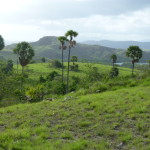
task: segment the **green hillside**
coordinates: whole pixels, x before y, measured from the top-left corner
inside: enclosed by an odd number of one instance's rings
[[[131,61],[126,57],[125,52],[125,50],[122,50],[111,48],[106,47],[98,45],[90,45],[77,43],[77,45],[71,50],[71,54],[73,57],[73,55],[77,56],[80,61],[84,61],[85,59],[91,62],[97,62],[110,63],[111,61],[110,56],[115,53],[116,53],[117,57],[118,57],[117,62],[122,62]],[[61,51],[59,48],[60,44],[56,37],[52,36],[48,36],[44,37],[35,42],[32,42],[30,43],[33,47],[35,51],[35,56],[34,60],[38,60],[40,56],[41,57],[45,57],[49,59],[61,59]],[[13,45],[6,46],[2,53],[1,51],[0,54],[0,55],[4,57],[6,59],[10,58],[14,60],[15,60],[15,58],[12,52],[12,50],[15,46],[17,44],[11,44]],[[144,51],[142,59],[139,61],[143,62],[147,62],[148,61],[150,57],[150,53]],[[64,59],[67,59],[68,53],[67,49],[64,53]]]
[[[150,130],[149,126],[150,118],[150,103],[149,99],[150,95],[150,86],[140,86],[138,87],[128,88],[115,91],[100,93],[102,94],[92,94],[84,96],[78,96],[74,93],[51,101],[45,101],[34,104],[23,104],[12,106],[5,108],[0,108],[0,116],[1,114],[0,123],[0,149],[7,149],[12,150],[16,149],[35,150],[58,150],[89,150],[93,149],[97,150],[132,149],[150,150]]]
[[[80,69],[76,71],[70,71],[70,93],[63,95],[61,85],[61,68],[53,68],[50,63],[38,63],[36,64],[29,64],[25,69],[24,76],[20,75],[21,69],[20,65],[18,74],[16,64],[12,73],[8,74],[0,74],[1,81],[0,88],[2,89],[0,92],[0,150],[61,150],[113,150],[117,150],[121,149],[126,150],[135,149],[150,150],[150,130],[149,126],[150,118],[150,103],[149,99],[150,95],[150,84],[149,71],[141,70],[135,70],[135,75],[131,77],[131,69],[119,68],[119,76],[111,78],[110,74],[111,66],[93,63],[77,63]],[[50,78],[53,72],[57,72],[57,76]],[[65,78],[66,76],[66,68],[67,64],[65,62]]]

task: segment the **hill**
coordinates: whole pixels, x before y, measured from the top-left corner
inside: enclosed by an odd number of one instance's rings
[[[103,40],[99,41],[85,41],[81,43],[92,45],[99,45],[113,48],[122,49],[126,49],[131,45],[136,45],[140,47],[141,49],[145,50],[149,51],[148,50],[150,51],[150,42],[145,42],[131,41],[114,41],[106,40]]]
[[[149,127],[150,117],[150,103],[149,99],[150,95],[150,86],[129,88],[106,92],[98,94],[90,94],[85,96],[79,95],[78,96],[74,93],[68,96],[62,97],[53,101],[45,101],[33,104],[22,104],[4,108],[0,108],[0,113],[1,117],[0,124],[0,149],[19,149],[38,150],[42,149],[47,150],[89,150],[93,149],[98,150],[129,149],[141,149],[146,150],[150,149],[150,131]]]
[[[86,61],[95,62],[110,63],[111,61],[110,56],[115,53],[116,54],[118,58],[117,61],[120,62],[125,62],[130,61],[125,55],[125,51],[123,50],[96,45],[92,45],[77,43],[77,45],[73,48],[71,50],[71,54],[72,56],[75,55],[77,56],[79,61]],[[32,45],[35,51],[35,57],[34,59],[36,60],[42,57],[45,57],[49,59],[61,59],[61,51],[59,48],[60,44],[56,37],[54,36],[47,36],[45,37],[44,37],[35,42],[33,42],[29,43]],[[6,59],[11,58],[14,60],[14,54],[12,54],[12,50],[15,46],[17,44],[13,44],[5,47],[5,48],[0,54],[2,56]],[[150,53],[146,52],[143,53],[143,58],[139,61],[142,62],[146,62],[148,61],[150,57]],[[64,51],[64,59],[67,60],[68,50]],[[9,53],[8,55],[6,54]]]

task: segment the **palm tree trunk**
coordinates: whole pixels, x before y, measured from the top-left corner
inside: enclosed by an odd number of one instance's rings
[[[63,76],[64,73],[63,72],[63,66],[64,68],[63,61],[63,45],[62,47],[62,82],[63,84],[63,80],[64,76],[63,78],[64,74]]]
[[[17,75],[18,73],[18,57],[17,59]]]
[[[132,76],[133,78],[134,70],[134,63],[133,61],[132,70]]]
[[[67,86],[66,93],[70,92],[69,91],[69,74],[70,62],[70,48],[71,50],[70,46],[69,49],[68,60],[68,64],[67,77]]]

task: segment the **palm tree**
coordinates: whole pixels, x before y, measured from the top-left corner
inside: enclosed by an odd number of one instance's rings
[[[68,39],[69,43],[69,49],[68,60],[68,64],[67,77],[67,94],[69,90],[68,91],[69,87],[69,75],[70,61],[70,53],[71,49],[75,44],[76,46],[76,41],[72,39],[78,35],[78,33],[76,31],[70,30],[68,31],[67,31],[65,35]]]
[[[59,36],[58,39],[59,40],[61,44],[60,48],[62,51],[62,84],[63,82],[63,75],[64,77],[63,73],[64,75],[63,70],[64,67],[63,62],[63,50],[64,50],[68,47],[65,46],[65,42],[69,40],[64,36]]]
[[[128,50],[127,48],[126,56],[132,59],[132,75],[133,77],[134,69],[134,64],[137,62],[139,62],[139,59],[142,58],[142,50],[137,46],[129,46]]]
[[[113,66],[114,68],[114,63],[116,63],[117,59],[117,57],[114,53],[112,56],[111,54],[112,64],[113,62]]]
[[[13,51],[19,58],[20,65],[22,66],[22,73],[23,75],[24,68],[28,63],[29,65],[30,60],[32,60],[32,58],[34,55],[34,51],[28,42],[22,42],[17,44],[15,49],[13,49]]]
[[[75,62],[77,62],[77,56],[72,56],[71,60],[73,63],[73,68],[75,66]]]
[[[4,47],[5,46],[3,37],[0,35],[0,49],[1,51]]]

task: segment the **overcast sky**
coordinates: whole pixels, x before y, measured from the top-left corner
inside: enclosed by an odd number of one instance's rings
[[[66,31],[71,29],[77,31],[79,34],[77,38],[78,41],[93,40],[101,40],[105,39],[110,40],[123,40],[146,41],[150,41],[150,0],[0,0],[0,35],[2,35],[5,40],[10,41],[36,41],[40,38],[44,36],[58,36],[63,35]]]

